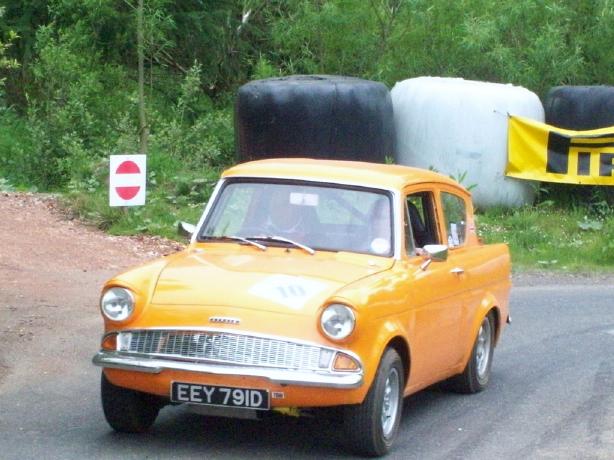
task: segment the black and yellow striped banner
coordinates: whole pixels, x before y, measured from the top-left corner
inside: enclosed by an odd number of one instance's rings
[[[510,116],[508,132],[508,160],[506,175],[517,178],[551,182],[598,185],[614,185],[614,126],[595,130],[577,131],[562,129],[522,117]]]

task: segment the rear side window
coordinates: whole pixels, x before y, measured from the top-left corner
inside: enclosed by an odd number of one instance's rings
[[[465,243],[466,233],[466,211],[465,202],[460,196],[445,192],[441,193],[443,210],[446,227],[446,231],[448,236],[448,247],[457,247],[462,245]]]

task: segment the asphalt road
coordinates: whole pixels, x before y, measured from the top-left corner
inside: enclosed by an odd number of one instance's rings
[[[614,458],[614,287],[613,283],[596,285],[556,285],[541,287],[515,287],[512,292],[511,309],[514,321],[496,350],[491,385],[483,393],[469,396],[453,394],[436,389],[424,391],[406,399],[400,434],[394,450],[387,458],[445,459]],[[339,426],[320,419],[278,417],[263,421],[239,420],[197,416],[180,407],[165,407],[150,433],[142,435],[121,435],[112,432],[103,419],[98,396],[99,370],[90,364],[90,359],[97,347],[98,335],[83,337],[84,332],[58,329],[56,339],[36,351],[37,359],[27,360],[25,355],[30,349],[24,348],[24,364],[6,377],[0,385],[0,459],[56,458],[249,458],[341,458],[345,457]],[[66,359],[56,359],[53,366],[44,367],[59,343]]]

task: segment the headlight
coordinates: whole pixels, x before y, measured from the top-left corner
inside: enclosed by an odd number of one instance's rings
[[[116,287],[107,290],[102,297],[101,302],[101,309],[104,315],[111,320],[118,321],[122,321],[128,318],[132,313],[134,309],[134,296],[130,291],[124,288]]]
[[[323,311],[320,320],[322,329],[327,336],[335,340],[341,340],[346,338],[353,332],[355,325],[355,317],[353,311],[347,306],[340,304],[331,304]]]

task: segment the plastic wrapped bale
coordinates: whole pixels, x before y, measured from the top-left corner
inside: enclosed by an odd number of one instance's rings
[[[534,193],[533,183],[505,177],[507,157],[508,114],[517,115],[544,122],[544,109],[537,95],[524,88],[511,85],[472,81],[455,78],[419,77],[397,83],[391,91],[396,133],[396,160],[400,164],[434,169],[462,181],[466,187],[475,186],[471,191],[475,205],[482,209],[499,205],[507,207],[519,206],[533,201]]]
[[[560,86],[550,89],[544,103],[546,122],[551,125],[562,128],[576,130],[588,130],[614,126],[614,86]]]
[[[292,76],[283,78],[274,78],[249,82],[239,89],[236,100],[235,115],[236,150],[239,161],[279,157],[303,157],[384,162],[386,156],[392,157],[394,144],[392,105],[389,90],[381,83],[356,78],[337,76]]]

